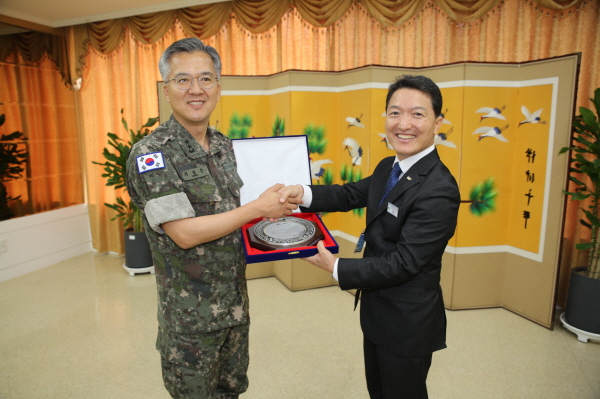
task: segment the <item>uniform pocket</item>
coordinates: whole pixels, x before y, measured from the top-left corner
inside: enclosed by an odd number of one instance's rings
[[[179,172],[182,177],[184,189],[187,193],[192,203],[213,203],[222,199],[217,185],[206,166],[202,165],[198,167],[185,170]]]
[[[240,197],[240,192],[242,185],[243,187],[243,182],[241,178],[237,172],[236,164],[232,162],[232,163],[223,164],[223,168],[227,179],[227,183],[229,190],[234,197]]]

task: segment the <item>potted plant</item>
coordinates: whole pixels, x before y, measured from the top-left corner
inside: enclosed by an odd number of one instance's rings
[[[144,230],[140,211],[128,197],[124,199],[123,196],[118,195],[114,204],[105,203],[104,205],[116,211],[116,215],[112,220],[118,219],[123,222],[125,243],[125,262],[124,267],[132,275],[143,269],[151,268],[153,264],[149,245]],[[145,124],[137,131],[129,129],[127,122],[123,116],[121,121],[129,136],[129,140],[125,141],[114,133],[108,132],[108,143],[113,152],[108,148],[103,148],[103,155],[106,161],[102,163],[93,161],[92,163],[104,166],[104,172],[101,176],[107,179],[106,186],[114,186],[115,190],[122,189],[126,192],[126,164],[130,149],[135,143],[151,132],[150,128],[156,124],[159,118],[149,118]],[[121,109],[121,115],[123,115],[123,109]]]
[[[19,199],[20,195],[16,197],[10,196],[4,183],[10,180],[20,178],[22,174],[25,170],[24,165],[26,162],[28,155],[25,149],[19,148],[19,144],[25,140],[23,133],[18,131],[12,133],[7,135],[3,134],[0,138],[0,221],[9,219],[15,216],[11,209],[9,208],[8,203],[15,200]],[[0,117],[0,127],[5,123],[5,116],[3,113]]]
[[[569,179],[575,187],[575,191],[564,191],[573,200],[585,201],[586,206],[582,208],[584,218],[580,219],[581,224],[590,229],[590,242],[576,244],[576,249],[589,251],[588,255],[587,266],[573,268],[571,272],[569,289],[565,313],[561,316],[561,320],[566,327],[577,334],[580,341],[586,342],[589,338],[600,339],[600,208],[600,87],[594,91],[594,98],[590,99],[595,106],[596,114],[591,110],[584,107],[579,108],[580,114],[576,116],[573,125],[575,134],[573,139],[575,143],[572,147],[565,147],[560,150],[561,154],[568,151],[572,154]]]

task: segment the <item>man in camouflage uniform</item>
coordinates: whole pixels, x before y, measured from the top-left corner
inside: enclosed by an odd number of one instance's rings
[[[194,37],[174,42],[162,55],[158,66],[165,84],[164,93],[173,111],[171,118],[133,146],[127,164],[128,189],[132,199],[142,212],[156,270],[159,330],[156,346],[161,355],[164,384],[173,398],[235,398],[247,389],[249,315],[245,270],[246,266],[239,227],[257,217],[277,218],[290,214],[296,205],[288,202],[280,203],[278,191],[283,185],[272,186],[257,199],[241,207],[239,198],[242,182],[236,170],[236,161],[230,140],[219,132],[209,127],[209,118],[219,99],[221,62],[217,51]]]

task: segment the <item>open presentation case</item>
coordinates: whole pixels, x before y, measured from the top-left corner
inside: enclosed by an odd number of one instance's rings
[[[244,183],[240,194],[241,206],[255,199],[268,188],[278,183],[311,185],[310,162],[308,152],[308,141],[306,136],[281,136],[277,137],[239,139],[232,140],[237,162],[237,170]],[[263,220],[259,218],[252,221],[242,227],[243,240],[247,263],[255,263],[306,257],[312,256],[318,252],[315,242],[296,247],[292,246],[269,250],[256,243],[252,227]],[[299,218],[309,222],[317,229],[317,237],[324,241],[326,248],[333,253],[339,253],[339,248],[337,243],[318,215],[311,213],[296,213],[290,216]]]

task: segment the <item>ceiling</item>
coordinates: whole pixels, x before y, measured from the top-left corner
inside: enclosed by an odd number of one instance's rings
[[[30,30],[37,30],[51,32],[56,28],[111,19],[126,17],[155,12],[188,7],[204,4],[222,2],[226,0],[99,0],[0,0],[0,34],[10,34]]]

